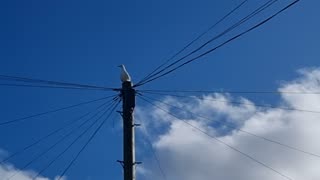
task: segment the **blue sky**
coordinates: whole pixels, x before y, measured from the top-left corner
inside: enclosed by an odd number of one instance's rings
[[[135,83],[136,82],[202,32],[238,4],[240,0],[219,1],[199,0],[174,1],[170,0],[158,1],[104,1],[100,0],[92,1],[77,0],[61,1],[33,1],[5,0],[0,2],[0,74],[97,85],[111,87],[120,87],[118,64],[125,64]],[[320,1],[310,0],[301,2],[260,28],[211,54],[165,77],[146,85],[140,89],[200,89],[205,90],[216,89],[239,90],[275,90],[284,82],[296,78],[298,69],[309,67],[316,67],[320,66],[318,45],[320,28],[318,21]],[[108,95],[108,92],[65,90],[48,90],[32,88],[17,88],[1,87],[1,121],[4,121]],[[122,157],[121,133],[119,126],[120,117],[116,117],[115,128],[111,120],[98,135],[67,174],[69,179],[122,179],[121,166],[115,162]],[[63,122],[82,113],[85,108],[94,106],[87,106],[67,112],[44,117],[0,128],[0,148],[6,150],[9,154]],[[213,32],[219,31],[250,10],[254,9],[259,3],[251,0],[242,9]],[[43,174],[51,178],[60,173],[63,166],[70,158],[73,151]],[[257,102],[278,103],[278,99],[270,96],[247,97]],[[22,167],[29,155],[27,154],[11,161],[17,168]],[[138,153],[140,159],[149,159],[150,153],[147,149],[140,151],[146,151],[145,155]],[[30,168],[36,172],[42,165],[41,161]],[[276,7],[292,1],[283,0]]]

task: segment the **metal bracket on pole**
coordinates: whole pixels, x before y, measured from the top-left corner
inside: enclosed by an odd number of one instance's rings
[[[117,160],[117,161],[124,169],[124,161]],[[132,164],[134,165],[139,165],[143,163],[138,161],[134,163]]]
[[[124,167],[124,161],[117,160],[117,161],[122,167],[123,169]]]
[[[123,112],[121,111],[115,111],[118,113],[123,117]]]
[[[137,127],[141,126],[141,124],[135,124],[132,126]]]

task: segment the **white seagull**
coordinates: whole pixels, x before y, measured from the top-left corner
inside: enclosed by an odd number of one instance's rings
[[[131,78],[124,65],[123,64],[121,65],[117,66],[121,68],[121,71],[120,78],[122,82],[131,82]]]

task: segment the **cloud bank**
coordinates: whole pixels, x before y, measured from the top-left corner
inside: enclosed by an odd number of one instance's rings
[[[14,166],[14,165],[7,163],[0,163],[0,179],[3,180],[9,179],[12,180],[55,180],[59,179],[60,176],[58,176],[52,179],[45,177],[41,177],[41,176],[35,179],[32,177],[34,177],[38,174],[37,173],[31,170],[26,170],[22,171],[15,167]],[[4,159],[3,158],[7,157],[9,153],[7,151],[0,149],[0,161]],[[66,180],[65,176],[64,178],[63,176],[62,180]]]
[[[10,165],[0,165],[0,179],[4,179],[3,180],[10,178],[10,180],[50,180],[50,178],[43,177],[39,177],[35,179],[32,178],[37,174],[35,172],[30,170],[31,171],[20,171],[20,170],[15,168],[14,166]],[[58,177],[57,177],[51,180],[56,180],[60,178]],[[66,180],[64,177],[63,180]]]
[[[242,132],[238,130],[239,128],[259,136],[265,137],[312,153],[320,155],[320,113],[316,113],[278,109],[265,108],[258,106],[247,98],[216,93],[202,96],[202,99],[196,98],[186,99],[167,97],[163,99],[166,103],[177,106],[207,118],[196,117],[187,112],[183,112],[170,106],[155,102],[160,106],[171,113],[176,114],[182,119],[203,130],[207,133],[232,146],[271,167],[294,180],[320,180],[320,158],[292,150]],[[253,180],[257,179],[264,180],[276,180],[287,179],[282,176],[244,156],[187,125],[180,120],[169,115],[160,109],[149,106],[136,109],[137,121],[143,122],[147,126],[148,132],[144,132],[152,138],[154,148],[161,162],[161,166],[166,175],[168,180],[210,180],[214,179],[233,180]],[[288,92],[320,92],[320,69],[304,69],[299,71],[299,78],[292,81],[284,83],[279,87],[279,91]],[[320,111],[320,94],[281,94],[277,107],[285,107],[315,111]],[[152,179],[159,180],[163,178],[155,162],[150,156],[144,162],[145,166],[137,170],[142,179]],[[242,103],[236,104],[230,103],[230,101],[237,101]]]

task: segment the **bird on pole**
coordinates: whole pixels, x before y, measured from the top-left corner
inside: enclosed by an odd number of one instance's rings
[[[122,82],[131,82],[131,78],[124,65],[123,64],[121,65],[117,66],[121,68],[121,71],[120,78]]]

